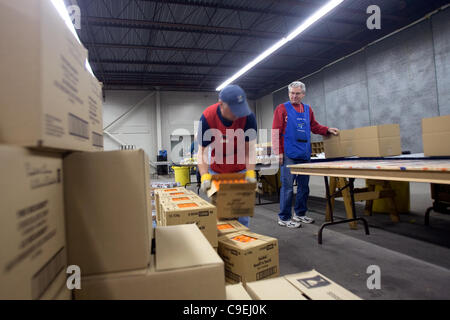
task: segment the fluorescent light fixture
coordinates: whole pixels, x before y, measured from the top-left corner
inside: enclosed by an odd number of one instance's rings
[[[217,86],[216,91],[219,91],[240,77],[251,69],[257,64],[279,49],[280,48],[303,32],[317,21],[327,14],[343,2],[345,0],[332,0],[322,7],[287,36],[281,39],[250,62],[241,69],[231,77],[224,82],[218,87]]]
[[[51,0],[52,3],[61,17],[64,21],[66,25],[77,40],[81,45],[81,42],[78,36],[76,31],[63,0]],[[86,59],[85,63],[85,67],[87,71],[91,73],[94,77],[95,76],[90,65],[88,60]]]

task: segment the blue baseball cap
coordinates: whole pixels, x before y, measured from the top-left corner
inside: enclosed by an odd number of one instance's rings
[[[220,91],[219,96],[219,100],[223,101],[223,102],[227,103],[230,108],[233,115],[239,118],[247,116],[251,114],[251,111],[248,105],[245,92],[240,86],[236,85],[229,85]]]

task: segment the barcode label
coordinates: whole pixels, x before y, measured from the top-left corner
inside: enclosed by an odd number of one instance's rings
[[[70,113],[69,114],[69,134],[75,136],[85,139],[89,139],[88,130],[88,122]]]
[[[66,253],[65,248],[62,248],[52,259],[35,274],[33,276],[31,282],[31,291],[33,300],[39,299],[42,295],[48,288],[57,276],[64,268],[66,264]]]
[[[256,280],[260,280],[268,277],[276,273],[277,271],[277,267],[275,266],[273,267],[268,269],[257,273],[256,276]]]
[[[93,146],[99,147],[103,147],[103,135],[101,135],[95,132],[92,132],[92,142]]]
[[[241,282],[241,276],[240,276],[237,274],[236,274],[229,270],[225,269],[225,274],[226,278],[227,278],[236,282]]]

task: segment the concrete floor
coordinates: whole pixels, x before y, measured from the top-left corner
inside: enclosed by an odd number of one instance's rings
[[[250,223],[250,231],[274,237],[279,240],[280,270],[281,275],[291,274],[315,269],[331,279],[364,299],[450,299],[450,216],[435,213],[431,215],[431,227],[423,226],[424,210],[431,205],[429,184],[410,183],[411,211],[407,214],[401,214],[401,223],[391,223],[389,215],[380,213],[367,217],[370,228],[370,235],[365,235],[363,227],[359,225],[357,230],[350,230],[347,224],[332,226],[325,229],[323,233],[323,245],[317,244],[317,234],[324,219],[325,206],[323,177],[311,177],[310,185],[311,195],[308,203],[310,216],[316,220],[315,224],[305,225],[298,229],[289,229],[276,225],[279,203],[256,206],[255,214]],[[366,272],[369,265],[378,265],[381,271],[381,289],[368,290],[366,282],[369,276]],[[342,201],[336,201],[335,218],[346,217]],[[363,205],[357,204],[357,215],[363,215]],[[357,180],[357,186],[364,182]],[[192,185],[189,189],[196,190]]]

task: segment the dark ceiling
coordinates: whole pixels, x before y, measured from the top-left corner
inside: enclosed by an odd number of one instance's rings
[[[89,60],[98,79],[104,83],[105,89],[152,89],[187,91],[213,91],[219,85],[264,50],[291,31],[328,0],[132,0],[65,0],[71,3],[77,3],[81,9],[81,28],[78,33],[82,42],[89,50]],[[235,82],[245,89],[249,98],[258,98],[284,86],[289,82],[311,73],[336,60],[363,47],[369,43],[413,22],[449,2],[442,0],[348,0],[301,35],[262,62]],[[367,7],[375,4],[381,8],[381,30],[369,30],[366,26],[366,21],[370,15],[366,13]]]

